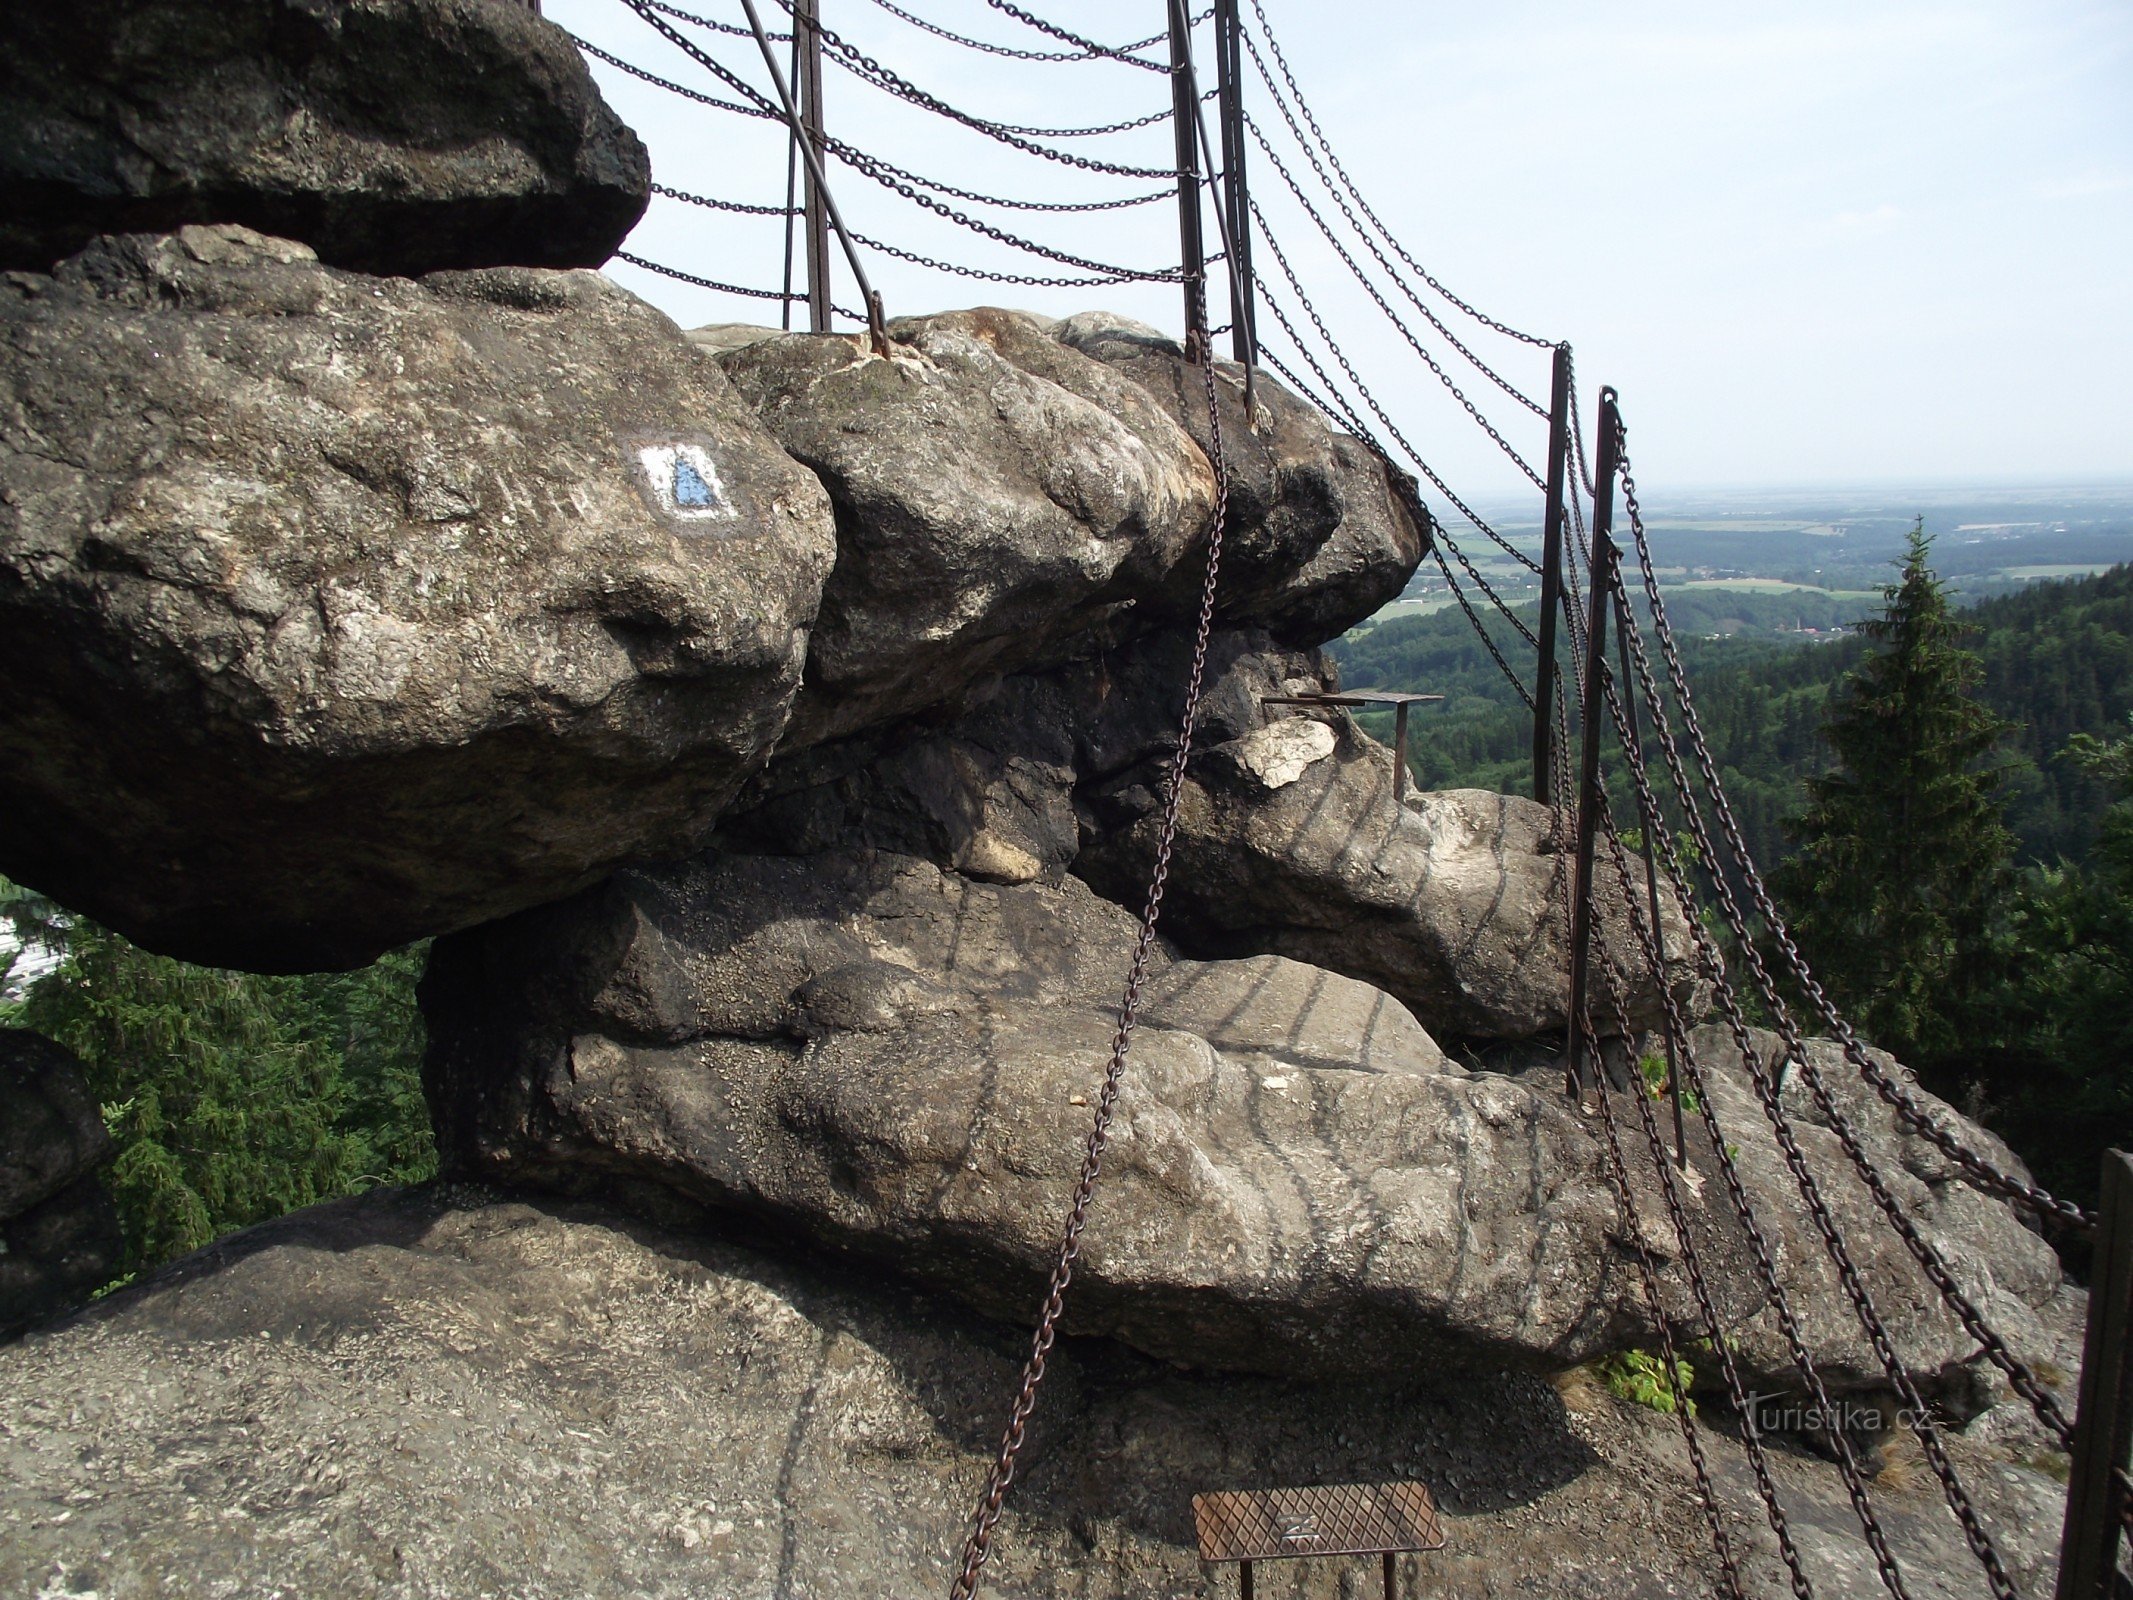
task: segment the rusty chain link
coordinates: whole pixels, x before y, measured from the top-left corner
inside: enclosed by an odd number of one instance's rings
[[[1394,423],[1331,332],[1273,234],[1255,199],[1249,202],[1250,213],[1260,226],[1261,238],[1324,345],[1380,423],[1422,474],[1459,510],[1462,516],[1520,565],[1538,576],[1539,565],[1512,545],[1450,488]],[[1276,309],[1275,314],[1300,354],[1308,350],[1292,324]],[[1255,270],[1254,281],[1270,308],[1278,308],[1278,301],[1267,282]],[[1538,642],[1519,624],[1529,642]],[[1476,572],[1475,581],[1486,585]]]
[[[1708,870],[1719,909],[1741,947],[1741,957],[1813,1099],[1874,1200],[1919,1266],[1966,1330],[2042,1420],[2063,1441],[2071,1440],[2071,1428],[2056,1402],[1989,1324],[1900,1205],[1814,1066],[1797,1025],[1769,975],[1718,859],[1680,757],[1634,613],[1625,598],[1620,608],[1642,689],[1658,732],[1657,743],[1682,804],[1691,837]],[[1681,871],[1671,840],[1660,840],[1676,887],[1701,950],[1708,937],[1694,911],[1695,892]],[[1760,1071],[1728,982],[1720,981],[1718,992],[1752,1072]],[[1786,1122],[1774,1088],[1764,1107],[1776,1126]],[[1695,713],[1678,680],[1675,691],[1687,722]],[[1813,1183],[1802,1157],[1794,1170],[1804,1189]],[[1824,1231],[1834,1261],[1842,1250],[1841,1238]],[[1704,956],[1714,971],[1723,974],[1723,964],[1713,947]],[[1780,1142],[1794,1164],[1789,1132],[1779,1126]],[[1819,1220],[1828,1216],[1817,1195],[1809,1204]],[[1837,1265],[1849,1293],[1848,1254]],[[1654,612],[1655,627],[1664,624],[1663,603]],[[1870,1338],[1879,1320],[1869,1323]]]
[[[1167,31],[1122,46],[1057,52],[1023,50],[958,34],[914,14],[887,0],[873,0],[882,10],[932,35],[973,50],[1006,58],[1035,62],[1083,62],[1118,55],[1131,55],[1167,41]],[[1192,17],[1192,25],[1196,27],[1213,16],[1212,6]],[[1160,63],[1143,63],[1166,71],[1167,65]]]
[[[1676,1064],[1693,1092],[1732,1206],[1749,1240],[1757,1274],[1777,1314],[1789,1354],[1825,1416],[1836,1412],[1806,1344],[1804,1333],[1777,1274],[1775,1254],[1756,1217],[1743,1180],[1716,1115],[1714,1101],[1678,1003],[1665,979],[1665,954],[1656,929],[1647,929],[1636,895],[1631,868],[1602,787],[1599,819],[1628,907],[1629,925],[1660,992],[1667,1028],[1676,1045]],[[1897,1597],[1907,1593],[1864,1484],[1848,1436],[1834,1429],[1840,1474],[1885,1586]],[[1603,692],[1637,796],[1640,823],[1649,839],[1665,839],[1664,819],[1633,734],[1622,695],[1635,690],[1603,678]],[[1699,969],[1710,976],[1708,937],[1694,920],[1694,899],[1683,895],[1677,857],[1663,845],[1660,850],[1696,943]],[[1672,1198],[1673,1176],[1648,1105],[1638,1096],[1654,1157]],[[1754,1054],[1744,1030],[1735,1037],[1746,1059]],[[1722,1334],[1713,1333],[1722,1361],[1732,1362]],[[1748,1439],[1755,1436],[1755,1421],[1742,1406]],[[1602,946],[1603,970],[1613,970],[1614,956]],[[1626,608],[1626,595],[1617,587],[1618,617]],[[1725,986],[1722,968],[1713,979],[1715,989]],[[1684,1252],[1694,1248],[1683,1234]]]
[[[972,1600],[1007,1493],[1011,1487],[1072,1280],[1123,1079],[1167,881],[1205,677],[1229,504],[1229,470],[1223,443],[1215,362],[1201,361],[1210,426],[1208,454],[1216,485],[1193,649],[1176,745],[1165,780],[1161,818],[1147,895],[1097,1105],[1049,1285],[1000,1448],[969,1530],[950,1600]],[[1195,278],[1191,289],[1202,321],[1207,317],[1204,280]]]
[[[1257,120],[1246,113],[1243,123],[1301,208],[1365,292],[1390,321],[1405,343],[1417,354],[1469,416],[1536,487],[1545,489],[1545,481],[1467,394],[1432,352],[1417,338],[1308,198],[1274,149]],[[1270,244],[1273,238],[1255,199],[1250,204]]]
[[[1302,94],[1279,43],[1274,36],[1260,0],[1251,0],[1261,33],[1298,108],[1351,197],[1404,262],[1443,299],[1480,324],[1511,339],[1542,348],[1550,347],[1556,342],[1525,333],[1491,317],[1452,292],[1415,260],[1378,216],[1347,173]],[[1251,35],[1243,34],[1248,45]]]
[[[2079,1207],[2005,1173],[1964,1146],[1873,1061],[1808,968],[1749,853],[1718,774],[1693,704],[1671,625],[1661,601],[1634,485],[1625,457],[1622,474],[1625,506],[1639,554],[1649,605],[1674,692],[1682,708],[1684,727],[1734,860],[1757,908],[1793,973],[1843,1047],[1847,1059],[1906,1124],[1937,1147],[1984,1188],[2050,1218],[2084,1229],[2093,1227],[2093,1217]],[[1747,954],[1761,971],[1751,940]]]
[[[1123,177],[1179,179],[1177,168],[1155,168],[1107,162],[1040,144],[987,119],[963,111],[918,87],[819,22],[811,27],[833,54],[850,65],[863,68],[877,87],[909,103],[942,116],[1025,153],[1084,170]],[[790,10],[795,0],[780,0]],[[650,0],[626,0],[633,5]],[[1168,76],[1168,66],[1160,69]]]
[[[1548,409],[1526,395],[1465,344],[1425,302],[1358,219],[1351,204],[1331,178],[1259,54],[1258,47],[1247,31],[1239,34],[1288,129],[1325,190],[1351,228],[1404,296],[1457,352],[1514,401],[1544,419]],[[1263,149],[1267,147],[1264,134],[1257,134]],[[1246,114],[1248,125],[1254,121]]]
[[[1162,41],[1168,37],[1167,31],[1137,45],[1123,49],[1106,46],[1073,33],[1027,11],[1007,0],[985,0],[993,8],[1038,31],[1072,45],[1084,55],[1105,57],[1168,76],[1172,69],[1168,63],[1147,61],[1130,52]]]
[[[1302,343],[1278,302],[1268,294],[1266,283],[1255,274],[1264,307],[1273,314],[1328,393],[1321,397],[1277,356],[1262,348],[1261,359],[1329,417],[1344,423],[1354,436],[1384,458],[1385,451],[1353,409],[1338,397],[1338,392],[1309,348]],[[1454,597],[1501,673],[1530,711],[1536,702],[1504,655],[1445,562],[1439,544],[1450,549],[1461,564],[1482,586],[1498,609],[1523,631],[1523,626],[1479,575],[1441,523],[1432,518],[1431,554]]]

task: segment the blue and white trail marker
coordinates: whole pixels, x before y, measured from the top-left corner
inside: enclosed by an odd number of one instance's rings
[[[642,444],[635,449],[651,499],[665,515],[680,521],[728,520],[736,514],[709,451],[700,444],[676,441]]]

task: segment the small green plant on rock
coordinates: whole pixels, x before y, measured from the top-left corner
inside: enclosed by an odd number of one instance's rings
[[[1670,1092],[1671,1080],[1668,1064],[1659,1054],[1647,1053],[1640,1058],[1639,1067],[1648,1095],[1655,1100],[1666,1099]],[[1695,1090],[1683,1084],[1682,1102],[1685,1113],[1701,1113],[1702,1103]]]
[[[1603,1357],[1598,1368],[1609,1389],[1617,1398],[1671,1415],[1683,1407],[1690,1418],[1697,1415],[1697,1406],[1689,1392],[1695,1371],[1686,1359],[1676,1359],[1671,1376],[1664,1357],[1641,1350],[1634,1349]]]

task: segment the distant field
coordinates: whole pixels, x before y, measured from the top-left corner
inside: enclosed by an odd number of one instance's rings
[[[1692,590],[1749,593],[1812,593],[1840,601],[1879,598],[1880,590],[1827,589],[1819,586],[1771,578],[1748,577],[1733,579],[1692,580],[1678,584],[1662,584],[1662,588],[1680,588]]]
[[[2109,570],[2113,563],[2068,563],[2019,566],[2014,566],[2001,569],[2001,575],[2013,579],[2053,579],[2095,575]]]

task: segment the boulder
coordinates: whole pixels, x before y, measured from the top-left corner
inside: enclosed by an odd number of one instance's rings
[[[431,1047],[426,1075],[447,1170],[482,1181],[679,1200],[765,1219],[819,1241],[884,1259],[993,1313],[1019,1318],[1040,1296],[1108,1050],[1135,925],[1076,881],[982,884],[913,857],[832,851],[809,857],[706,856],[682,867],[624,873],[577,899],[438,942],[422,990]],[[1601,1244],[1614,1216],[1588,1134],[1557,1096],[1453,1067],[1396,1000],[1338,975],[1265,956],[1249,962],[1156,961],[1078,1278],[1071,1324],[1195,1366],[1284,1371],[1493,1356],[1568,1363],[1621,1337],[1619,1262]]]
[[[1981,1312],[2019,1354],[2071,1372],[2079,1355],[2056,1348],[2049,1317],[2064,1276],[2056,1252],[2005,1203],[1978,1190],[1933,1144],[1907,1128],[1829,1039],[1806,1040],[1807,1060],[1900,1206]],[[1974,1408],[1968,1374],[2002,1382],[1920,1271],[1845,1153],[1829,1118],[1816,1106],[1805,1072],[1775,1034],[1757,1028],[1749,1036],[1761,1064],[1784,1080],[1781,1102],[1823,1198],[1892,1338],[1924,1385],[1963,1413]],[[1727,1028],[1711,1023],[1693,1030],[1688,1043],[1704,1073],[1714,1111],[1769,1239],[1786,1299],[1796,1308],[1825,1377],[1841,1388],[1874,1388],[1884,1383],[1822,1237],[1789,1170],[1736,1042]],[[1731,1215],[1715,1150],[1691,1107],[1692,1216],[1725,1277],[1749,1283],[1755,1268]],[[1918,1086],[1909,1070],[1878,1050],[1873,1056],[1938,1120],[1994,1165],[2026,1178],[2026,1168],[1995,1136]],[[1762,1302],[1730,1327],[1751,1367],[1782,1375],[1788,1363],[1775,1309]],[[1639,1053],[1658,1056],[1664,1046],[1647,1040]]]
[[[422,990],[430,1043],[426,1078],[447,1170],[469,1179],[626,1200],[660,1214],[746,1220],[888,1264],[992,1314],[1022,1320],[1042,1295],[1111,1040],[1135,922],[1070,876],[984,882],[913,856],[849,847],[802,855],[707,854],[681,866],[624,872],[583,896],[438,942]],[[1285,1373],[1399,1369],[1409,1363],[1565,1365],[1654,1338],[1593,1122],[1566,1102],[1559,1059],[1518,1077],[1455,1064],[1396,998],[1370,985],[1278,956],[1202,962],[1156,952],[1078,1277],[1069,1325],[1193,1367]],[[1871,1391],[1887,1383],[1745,1088],[1741,1068],[1699,1034],[1714,1100],[1826,1382]],[[2021,1348],[2035,1349],[2059,1280],[2053,1256],[2008,1208],[1963,1187],[1903,1177],[1915,1155],[1889,1126],[1867,1133],[1911,1211]],[[1968,1393],[1976,1352],[1871,1205],[1824,1129],[1802,1132],[1909,1373],[1929,1390]],[[1800,1382],[1707,1148],[1694,1148],[1685,1206],[1723,1320],[1756,1382]],[[1693,1326],[1697,1316],[1652,1163],[1622,1093],[1639,1234],[1658,1257],[1669,1316]]]
[[[405,274],[481,266],[594,267],[607,259],[642,215],[650,194],[646,150],[605,104],[570,39],[529,6],[466,0],[86,0],[70,5],[10,4],[0,16],[0,267],[45,271],[101,233],[166,232],[188,224],[234,223],[310,244],[325,261],[366,272]]]
[[[1218,360],[1213,366],[1224,458],[1229,471],[1230,533],[1226,539],[1219,615],[1232,625],[1261,625],[1287,646],[1313,646],[1334,638],[1397,598],[1430,547],[1433,526],[1410,477],[1356,439],[1331,429],[1321,414],[1263,371],[1255,375],[1255,407],[1245,409],[1243,368]],[[1152,327],[1097,311],[1072,316],[1051,328],[1054,339],[1131,378],[1154,396],[1204,451],[1211,449],[1206,369],[1188,364],[1181,346]],[[1177,594],[1176,603],[1196,604],[1196,587]]]
[[[99,1172],[115,1150],[78,1058],[62,1046],[27,1029],[0,1029],[0,1339],[69,1308],[115,1276],[123,1249],[116,1210]]]
[[[1153,594],[1204,535],[1214,496],[1211,469],[1189,437],[1140,386],[1047,338],[1035,318],[981,309],[896,322],[889,359],[874,356],[861,339],[782,334],[717,352],[736,387],[787,451],[820,475],[837,507],[840,549],[809,652],[807,690],[789,745],[853,731],[938,704],[978,680],[1058,658],[1066,642]]]
[[[156,950],[196,961],[276,971],[355,965],[398,943],[567,894],[625,859],[679,856],[695,846],[784,731],[836,539],[826,496],[736,401],[722,373],[662,316],[596,275],[513,269],[380,280],[321,266],[305,246],[223,226],[101,242],[48,276],[14,274],[0,292],[0,752],[0,870]]]
[[[1209,724],[1207,749],[1189,767],[1165,908],[1165,933],[1198,955],[1281,954],[1373,984],[1396,996],[1440,1038],[1524,1038],[1567,1026],[1568,858],[1555,812],[1530,800],[1480,791],[1395,794],[1392,752],[1360,732],[1344,711],[1296,713],[1262,704],[1266,696],[1330,690],[1333,676],[1317,658],[1246,652],[1235,656],[1217,684],[1230,715]],[[1081,790],[1082,848],[1073,869],[1110,898],[1135,905],[1148,878],[1159,824],[1163,749],[1151,741],[1147,756]],[[1652,1025],[1664,1008],[1632,948],[1618,884],[1603,873],[1596,887],[1603,933],[1638,983],[1628,994],[1628,1026]],[[1708,996],[1693,974],[1686,928],[1670,895],[1663,900],[1672,990],[1689,1014],[1699,1014]],[[1592,998],[1604,1029],[1624,1027],[1597,977]]]
[[[964,1528],[994,1451],[1026,1340],[939,1302],[830,1265],[648,1226],[589,1205],[509,1200],[464,1186],[335,1201],[249,1230],[0,1354],[0,1592],[25,1595],[387,1594],[429,1600],[495,1592],[546,1600],[734,1595],[846,1600],[947,1593]],[[1067,1339],[1059,1344],[981,1591],[1007,1600],[1154,1599],[1234,1592],[1235,1576],[1196,1561],[1189,1497],[1204,1490],[1419,1479],[1446,1512],[1447,1549],[1401,1562],[1402,1592],[1469,1600],[1536,1594],[1583,1600],[1714,1593],[1722,1586],[1674,1419],[1615,1401],[1594,1384],[1497,1371],[1449,1376],[1420,1361],[1389,1381],[1181,1373],[1104,1341]],[[2049,1593],[2062,1487],[2023,1456],[1957,1435],[1952,1446],[2023,1594]],[[1873,1570],[1833,1469],[1810,1452],[1786,1447],[1771,1455],[1816,1594],[1866,1594]],[[1915,1594],[1978,1593],[1976,1568],[1934,1485],[1882,1474],[1874,1502]],[[1735,1436],[1723,1425],[1701,1434],[1752,1600],[1778,1600],[1787,1590]],[[1260,1570],[1315,1597],[1377,1590],[1375,1561],[1326,1559]]]

